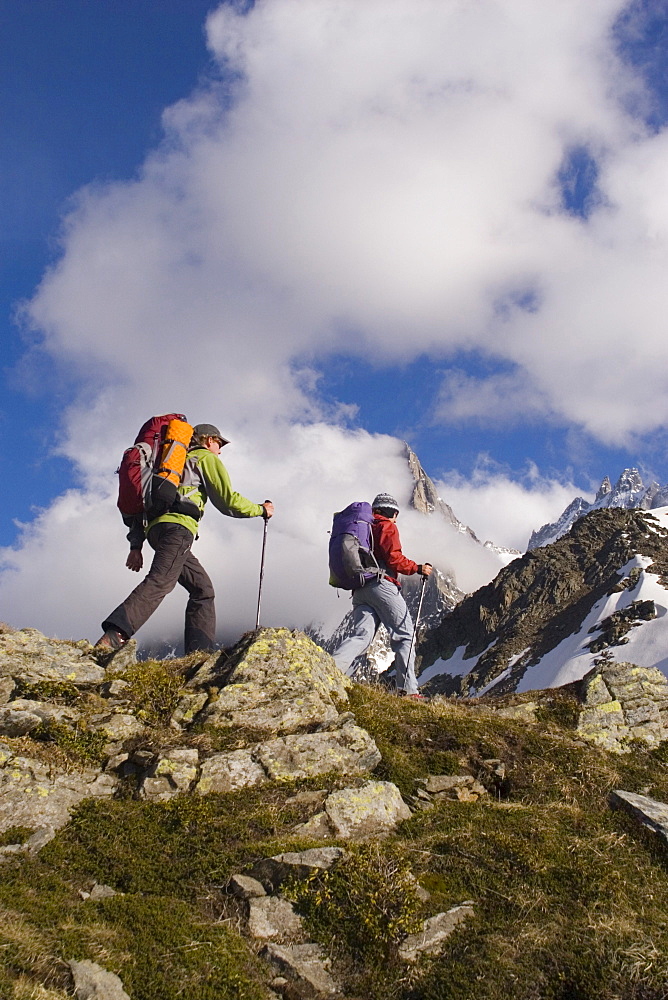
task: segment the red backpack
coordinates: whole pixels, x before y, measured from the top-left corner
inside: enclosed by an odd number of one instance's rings
[[[124,518],[142,515],[146,522],[167,512],[177,503],[180,508],[186,502],[191,509],[180,511],[199,518],[199,510],[193,502],[180,500],[178,490],[182,476],[188,447],[193,431],[183,414],[169,414],[153,417],[142,426],[133,445],[125,451],[117,472],[119,477],[119,488],[117,505]]]

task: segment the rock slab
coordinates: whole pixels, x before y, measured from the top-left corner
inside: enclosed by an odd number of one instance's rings
[[[437,954],[441,949],[442,944],[452,933],[459,924],[473,915],[473,903],[467,902],[425,920],[422,929],[418,933],[407,936],[399,947],[399,955],[405,962],[414,962],[423,954]]]
[[[334,838],[363,840],[368,838],[387,835],[403,820],[410,818],[411,812],[403,800],[398,788],[390,782],[369,781],[357,788],[349,788],[333,792],[326,798],[324,810],[294,830],[297,834],[319,838]]]
[[[263,895],[259,897],[251,897],[248,901],[248,930],[251,936],[261,939],[282,940],[303,940],[303,925],[301,917],[297,914],[292,904],[287,900],[280,897]]]
[[[98,964],[88,960],[79,962],[71,960],[69,964],[74,982],[74,994],[77,1000],[131,1000],[124,989],[122,982],[118,976],[106,970]]]
[[[227,792],[269,781],[289,780],[333,773],[348,775],[363,775],[369,773],[380,761],[381,755],[373,739],[366,731],[351,721],[338,729],[310,734],[292,734],[232,752],[214,754],[203,762],[199,781],[196,788],[198,793]]]
[[[69,683],[78,687],[89,688],[99,685],[104,679],[105,671],[91,655],[92,649],[88,643],[83,642],[79,644],[48,638],[36,629],[26,628],[19,630],[0,633],[0,677],[31,684],[47,682],[54,683]]]
[[[583,705],[577,727],[581,735],[604,748],[618,752],[624,750],[629,739],[641,739],[653,747],[668,739],[668,680],[660,669],[641,667],[629,662],[611,662],[601,664],[583,678],[580,688],[580,695]]]
[[[118,780],[110,774],[100,774],[96,769],[85,769],[79,772],[71,771],[59,771],[36,760],[16,755],[9,747],[0,744],[0,831],[16,826],[24,826],[32,829],[49,827],[57,830],[68,822],[71,809],[85,798],[95,796],[108,797],[113,795],[118,787]]]
[[[661,837],[668,844],[668,804],[658,801],[646,796],[622,790],[615,790],[610,793],[609,801],[613,808],[621,808],[628,812],[644,826]]]

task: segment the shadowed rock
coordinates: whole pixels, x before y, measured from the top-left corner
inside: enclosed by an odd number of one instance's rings
[[[251,881],[258,881],[269,892],[276,892],[286,879],[293,877],[303,879],[308,878],[315,870],[328,870],[344,856],[343,848],[332,846],[326,847],[309,849],[302,852],[286,852],[269,858],[265,858],[255,863],[247,873],[251,877]]]
[[[337,987],[327,968],[329,961],[325,959],[319,946],[313,943],[290,945],[280,945],[271,943],[264,948],[260,954],[304,989],[304,996],[316,998],[322,995],[328,995],[338,993]]]
[[[609,801],[613,808],[620,808],[631,814],[644,826],[661,837],[668,844],[668,804],[653,799],[646,796],[621,790],[615,790],[610,793]]]

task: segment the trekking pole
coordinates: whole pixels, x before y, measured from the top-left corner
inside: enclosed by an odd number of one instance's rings
[[[411,642],[407,660],[407,665],[410,664],[410,660],[415,642],[424,595],[425,587],[427,580],[427,576],[422,576],[420,595]]]
[[[264,516],[263,541],[262,547],[258,596],[255,628],[259,629],[261,601],[262,587],[264,574],[265,558],[268,524],[268,517]],[[271,501],[265,501],[266,503]]]

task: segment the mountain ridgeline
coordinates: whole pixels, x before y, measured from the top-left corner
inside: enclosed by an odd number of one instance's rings
[[[545,547],[531,550],[500,571],[495,580],[468,597],[442,619],[437,627],[424,634],[418,648],[420,680],[424,690],[451,695],[502,694],[513,691],[557,686],[578,679],[593,667],[599,655],[656,667],[666,653],[664,617],[668,599],[665,587],[668,581],[668,521],[665,514],[612,507],[593,511],[576,522],[568,535]],[[643,625],[652,630],[651,641],[643,642]]]
[[[623,471],[613,487],[608,476],[604,478],[592,503],[581,497],[576,497],[555,522],[547,524],[531,534],[527,549],[532,550],[550,543],[565,535],[577,520],[593,510],[614,508],[650,510],[658,508],[668,504],[668,485],[662,487],[655,481],[646,486],[638,470],[634,468],[628,468]]]

